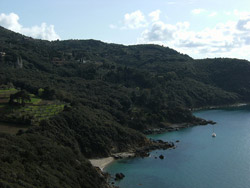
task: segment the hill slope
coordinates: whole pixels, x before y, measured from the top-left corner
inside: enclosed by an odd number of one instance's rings
[[[25,186],[38,187],[45,185],[52,187],[59,187],[63,185],[67,187],[97,187],[101,185],[105,186],[105,181],[90,165],[85,157],[95,157],[108,156],[112,153],[126,151],[146,145],[150,142],[142,133],[148,128],[167,127],[173,123],[183,123],[196,124],[201,121],[194,117],[188,109],[213,105],[225,105],[240,102],[250,102],[250,63],[244,60],[230,59],[213,59],[195,60],[172,49],[156,45],[144,45],[126,46],[114,44],[107,44],[99,41],[91,40],[46,41],[33,39],[7,30],[0,26],[0,85],[12,85],[37,95],[39,88],[44,88],[47,92],[47,100],[60,100],[71,105],[62,112],[51,119],[42,121],[40,125],[34,125],[25,132],[20,132],[17,136],[3,135],[0,141],[1,152],[0,156],[1,164],[0,181],[2,185],[21,187]],[[40,174],[41,179],[32,179],[30,173],[37,169]],[[11,174],[10,169],[16,170],[20,173],[25,170],[25,176]],[[62,153],[60,157],[51,151]],[[68,173],[61,173],[64,169]],[[46,167],[49,171],[43,171]],[[83,171],[88,172],[87,176]],[[75,177],[70,179],[66,177]]]

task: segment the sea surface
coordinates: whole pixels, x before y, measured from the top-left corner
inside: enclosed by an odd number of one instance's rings
[[[210,137],[213,131],[213,125],[201,126],[197,126],[180,130],[176,132],[171,132],[158,135],[150,136],[155,139],[161,139],[167,141],[173,141],[180,140],[176,149],[166,150],[158,150],[151,152],[150,157],[146,158],[140,158],[117,160],[104,169],[106,171],[113,175],[118,172],[125,174],[125,178],[117,183],[121,188],[210,188],[250,188],[250,106],[243,107],[200,111],[195,112],[194,115],[208,120],[212,120],[218,122],[214,126],[214,130],[217,136],[214,138]],[[166,157],[162,160],[157,157],[162,154]]]

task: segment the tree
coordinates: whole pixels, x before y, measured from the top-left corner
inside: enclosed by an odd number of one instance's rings
[[[45,87],[41,97],[44,99],[50,100],[54,100],[55,98],[55,90],[50,88],[51,87]]]
[[[9,104],[13,105],[14,104],[22,104],[20,105],[25,106],[25,102],[29,101],[29,102],[31,101],[30,96],[28,92],[24,90],[22,90],[14,94],[11,94],[10,97]]]
[[[40,98],[43,94],[44,90],[43,88],[39,88],[38,91],[38,95]]]

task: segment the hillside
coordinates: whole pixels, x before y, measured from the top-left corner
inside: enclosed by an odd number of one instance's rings
[[[86,158],[108,156],[112,153],[126,151],[147,145],[150,141],[142,134],[145,130],[152,128],[167,127],[174,123],[199,124],[201,120],[194,117],[189,109],[214,105],[224,105],[250,101],[250,63],[244,60],[232,59],[213,59],[195,60],[188,56],[169,48],[156,45],[140,45],[128,46],[113,44],[109,44],[94,40],[84,40],[50,41],[37,40],[15,33],[0,27],[0,86],[12,85],[16,89],[25,90],[38,97],[40,88],[46,89],[47,94],[45,100],[59,101],[63,104],[70,104],[63,111],[41,121],[38,125],[31,122],[28,129],[20,132],[16,135],[1,134],[0,146],[1,150],[0,159],[0,185],[14,187],[62,187],[102,187],[106,185],[105,181],[90,164]],[[36,170],[38,179],[31,177]],[[10,171],[16,171],[15,175]]]

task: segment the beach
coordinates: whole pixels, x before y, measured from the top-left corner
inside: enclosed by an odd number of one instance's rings
[[[95,167],[99,167],[103,172],[103,170],[105,167],[116,159],[120,159],[125,158],[134,157],[135,155],[135,153],[133,152],[120,152],[122,153],[117,153],[111,155],[113,156],[104,158],[93,159],[89,159],[90,163]]]
[[[95,167],[98,167],[103,171],[104,168],[109,164],[114,161],[114,157],[107,157],[105,158],[93,159],[89,159],[90,163]]]

